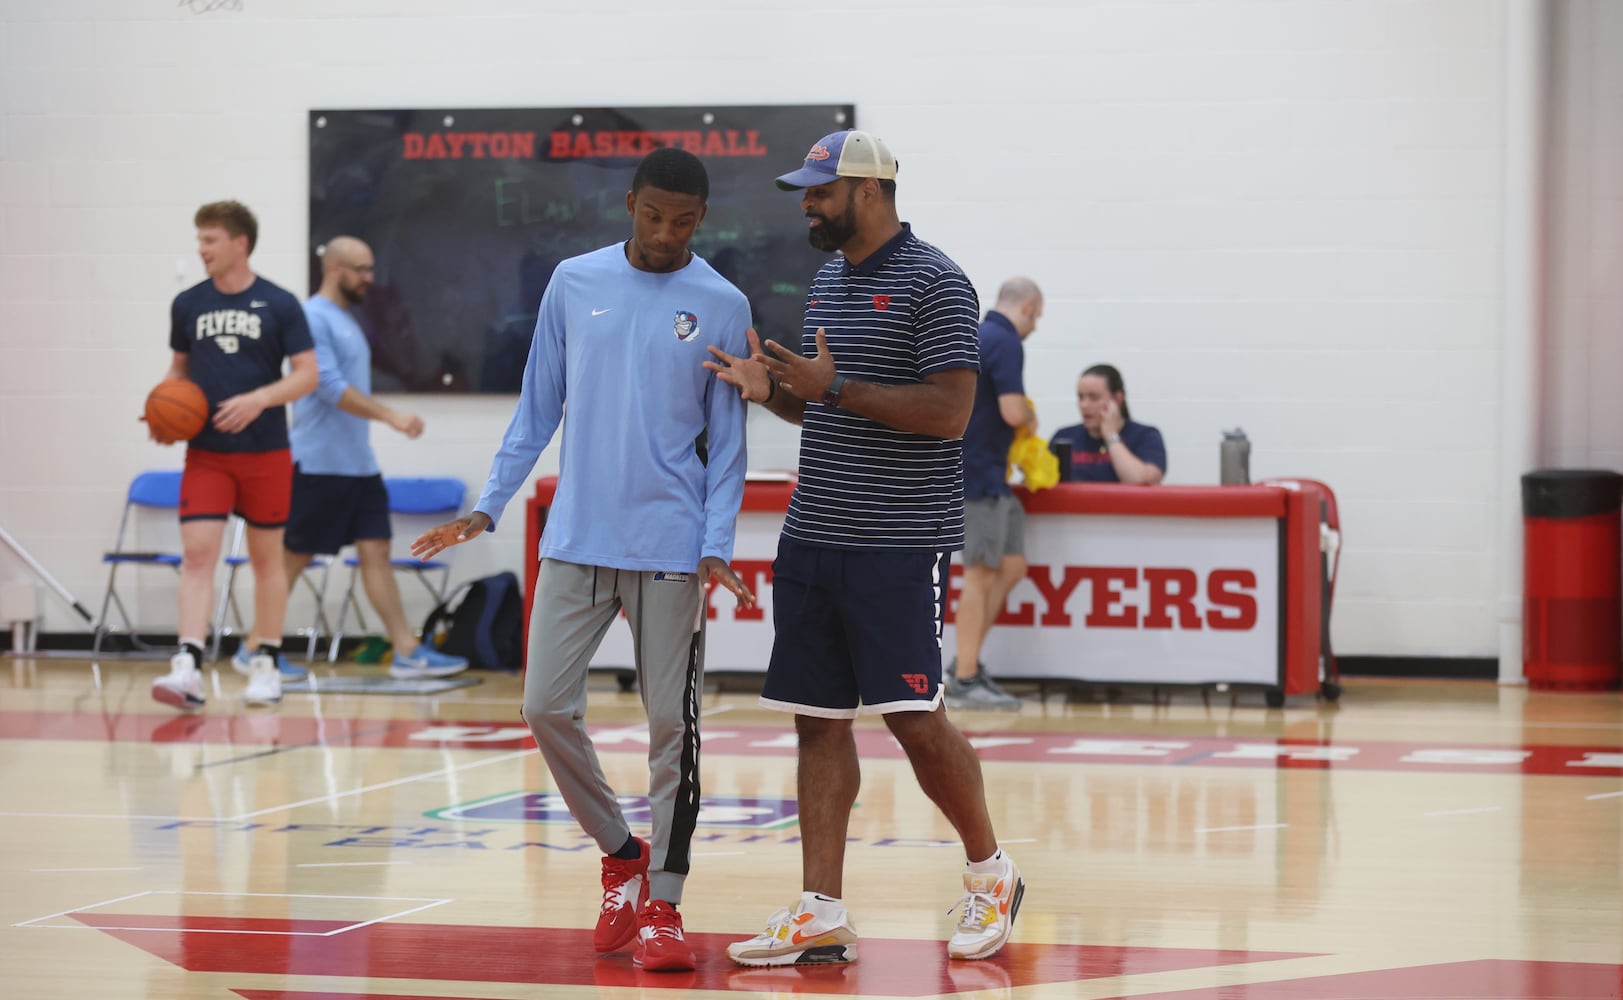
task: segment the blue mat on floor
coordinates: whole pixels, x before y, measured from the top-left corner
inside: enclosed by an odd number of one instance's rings
[[[341,676],[319,677],[313,674],[307,678],[282,684],[282,691],[294,693],[414,695],[428,695],[483,683],[480,677],[463,674],[439,678],[401,679],[386,676]]]

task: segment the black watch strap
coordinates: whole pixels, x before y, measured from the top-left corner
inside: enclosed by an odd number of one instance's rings
[[[841,393],[846,380],[844,374],[836,374],[824,394],[821,401],[825,405],[837,408],[840,404]]]

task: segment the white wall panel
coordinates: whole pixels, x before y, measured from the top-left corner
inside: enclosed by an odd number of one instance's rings
[[[1311,475],[1337,488],[1349,537],[1334,639],[1342,653],[1490,655],[1495,651],[1492,574],[1502,172],[1503,8],[1486,0],[1067,0],[838,2],[808,14],[767,0],[711,0],[695,8],[638,0],[610,4],[516,0],[244,0],[241,10],[194,14],[186,4],[83,0],[70,4],[0,3],[0,521],[87,602],[100,592],[100,553],[113,532],[124,483],[140,468],[178,466],[181,454],[144,443],[132,417],[165,365],[168,300],[200,277],[189,216],[200,202],[236,196],[261,217],[259,272],[304,292],[308,108],[856,102],[860,123],[886,137],[901,160],[901,214],[962,264],[988,301],[1005,276],[1029,273],[1048,293],[1044,323],[1028,345],[1027,382],[1046,430],[1075,421],[1074,375],[1099,360],[1123,367],[1136,414],[1166,432],[1174,483],[1215,483],[1219,430],[1240,423],[1254,438],[1253,475]],[[1554,261],[1563,275],[1552,325],[1547,451],[1564,462],[1623,462],[1623,280],[1623,59],[1623,4],[1553,0],[1569,31],[1555,34],[1570,136],[1583,155],[1566,161]],[[425,416],[429,431],[413,443],[379,425],[373,439],[388,474],[459,474],[476,494],[514,399],[388,397]],[[459,576],[521,566],[517,503],[499,535],[460,554]],[[795,429],[751,414],[752,466],[777,469],[794,463]],[[144,614],[163,620],[172,585],[143,586]],[[50,600],[46,629],[78,628],[77,620]],[[778,150],[763,176],[794,165],[798,150]],[[839,47],[825,45],[818,23],[843,25]],[[783,225],[796,225],[795,199],[785,196]],[[538,475],[556,469],[556,448],[542,455]],[[19,567],[0,552],[0,578]]]

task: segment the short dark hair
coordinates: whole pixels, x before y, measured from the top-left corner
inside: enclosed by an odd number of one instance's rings
[[[224,200],[205,204],[198,209],[194,217],[194,226],[198,228],[218,226],[224,229],[231,237],[246,236],[248,243],[248,252],[252,254],[257,242],[257,220],[251,211],[243,204],[234,200]]]
[[[1079,377],[1091,376],[1102,377],[1106,382],[1108,391],[1112,396],[1120,392],[1123,396],[1121,407],[1122,416],[1124,420],[1132,420],[1125,395],[1125,387],[1123,377],[1117,368],[1108,364],[1096,364],[1084,370]]]
[[[878,182],[881,192],[888,201],[895,201],[897,188],[895,179],[880,179]]]
[[[707,204],[709,189],[708,175],[703,163],[697,156],[684,150],[667,147],[650,152],[639,164],[633,178],[631,191],[634,195],[647,185],[672,193],[695,195]]]

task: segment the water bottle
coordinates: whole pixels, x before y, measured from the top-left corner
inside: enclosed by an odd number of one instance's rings
[[[1249,466],[1250,442],[1242,428],[1224,431],[1220,449],[1220,484],[1225,485],[1246,485],[1250,483]]]

